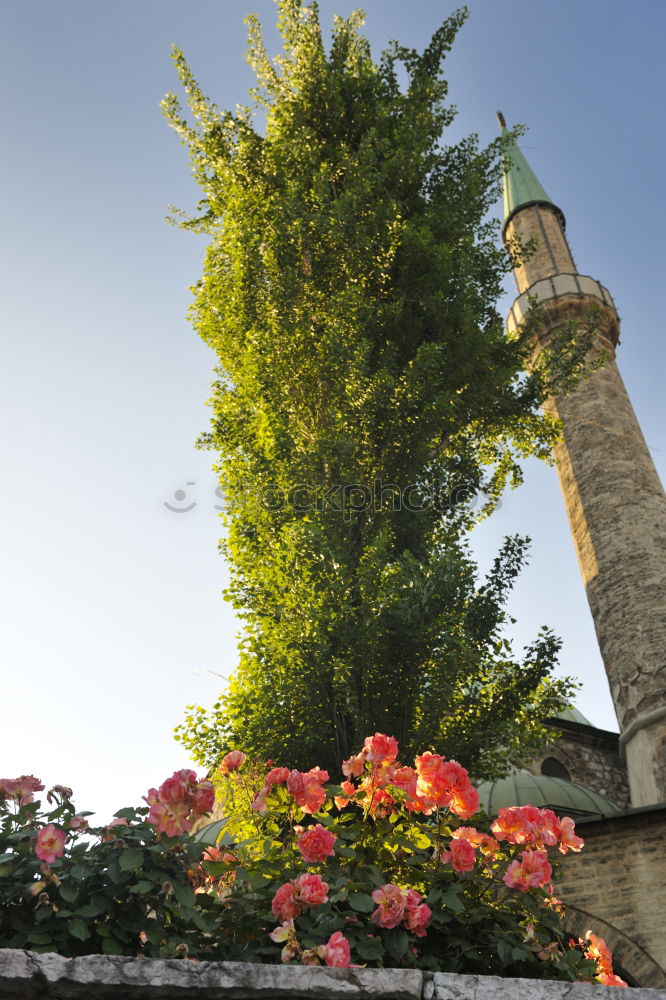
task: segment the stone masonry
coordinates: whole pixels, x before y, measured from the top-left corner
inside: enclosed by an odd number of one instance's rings
[[[0,950],[0,996],[6,1000],[152,1000],[313,1000],[617,1000],[617,988],[587,984],[422,972],[414,970],[337,969],[205,962],[195,963],[185,960],[159,960],[96,956],[67,959],[54,954],[39,954],[16,950]],[[633,991],[633,1000],[666,1000],[666,990],[643,988]]]
[[[545,746],[537,757],[525,769],[536,775],[541,774],[543,761],[548,758],[554,758],[566,768],[573,782],[587,787],[604,795],[624,810],[630,805],[626,768],[620,755],[618,734],[559,719],[548,724],[557,734],[556,738]]]
[[[586,845],[580,854],[569,853],[562,860],[555,884],[558,897],[564,900],[568,919],[567,932],[582,936],[589,927],[604,938],[613,952],[615,968],[641,984],[666,988],[666,937],[664,933],[664,915],[666,911],[666,805],[629,812],[608,818],[577,822],[577,831],[584,839]]]
[[[587,594],[621,729],[620,741],[626,753],[632,804],[641,807],[666,800],[666,498],[613,357],[620,327],[610,296],[594,279],[578,276],[556,209],[544,204],[530,204],[518,208],[506,223],[506,239],[534,240],[538,250],[515,271],[520,295],[536,284],[546,320],[539,347],[545,345],[551,332],[571,320],[587,324],[590,306],[595,306],[599,320],[594,351],[603,351],[608,361],[567,396],[549,401],[546,408],[563,420],[563,438],[554,450],[558,473]],[[548,277],[551,290],[543,290]]]

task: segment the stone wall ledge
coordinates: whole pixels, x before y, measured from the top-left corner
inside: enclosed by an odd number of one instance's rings
[[[22,950],[0,949],[0,996],[5,1000],[78,1000],[196,1000],[358,1000],[614,1000],[619,1000],[617,989],[598,985],[423,972],[412,970],[341,969],[297,966],[199,962],[177,959],[163,960],[94,955],[70,959],[51,953],[41,954]],[[666,990],[634,989],[631,993],[632,1000],[666,1000]]]

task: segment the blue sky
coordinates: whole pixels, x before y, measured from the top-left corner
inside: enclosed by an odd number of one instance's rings
[[[174,41],[183,48],[204,90],[223,107],[243,103],[253,79],[244,61],[246,12],[260,13],[271,48],[277,46],[273,0],[99,2],[22,0],[0,12],[3,132],[2,349],[2,610],[3,709],[0,736],[0,776],[27,772],[75,787],[77,805],[107,816],[189,761],[170,735],[189,702],[211,703],[235,661],[237,624],[220,596],[227,574],[216,544],[220,534],[211,454],[194,451],[194,439],[205,427],[213,357],[187,324],[189,289],[202,269],[203,240],[164,224],[169,202],[189,210],[197,198],[184,150],[159,116],[159,99],[177,84],[168,54]],[[615,298],[623,322],[619,364],[656,464],[664,472],[663,193],[666,5],[658,0],[477,0],[447,64],[451,100],[460,108],[450,139],[476,130],[485,142],[496,135],[495,110],[531,128],[521,145],[543,185],[567,216],[569,238],[580,271],[601,279]],[[616,725],[554,470],[531,462],[526,481],[475,534],[473,544],[482,568],[488,566],[505,533],[519,531],[533,537],[532,559],[511,601],[517,647],[548,623],[564,640],[560,671],[582,679],[578,706],[601,728]],[[368,0],[366,30],[376,52],[392,37],[421,48],[452,6],[429,0]],[[354,5],[326,0],[319,5],[326,34],[334,11],[346,15]]]

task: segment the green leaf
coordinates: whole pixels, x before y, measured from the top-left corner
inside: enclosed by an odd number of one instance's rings
[[[53,940],[53,935],[47,932],[35,931],[29,931],[28,938],[31,944],[38,945],[42,945],[51,944]]]
[[[118,860],[119,866],[122,871],[133,871],[139,868],[143,863],[144,857],[144,853],[142,849],[130,848],[126,848],[121,851]]]
[[[110,955],[122,955],[124,952],[121,942],[114,937],[105,937],[102,943],[102,948],[103,954]]]
[[[224,829],[229,822],[229,818],[227,817],[206,825],[197,831],[193,836],[194,841],[213,846],[217,845],[219,839]]]
[[[442,904],[455,913],[460,913],[464,911],[464,905],[457,893],[451,890],[445,891],[442,896]]]
[[[366,961],[375,961],[383,957],[384,949],[382,942],[378,937],[372,936],[365,936],[358,939],[355,950],[357,951],[360,957]]]
[[[143,878],[129,889],[129,894],[145,894],[154,891],[156,887],[154,883]]]
[[[93,898],[90,902],[82,906],[76,908],[76,914],[81,917],[88,919],[97,916],[106,912],[108,908],[108,901],[102,897],[98,896]]]
[[[173,883],[173,892],[175,897],[180,905],[190,907],[194,905],[196,898],[194,893],[190,886],[182,883]]]
[[[82,941],[87,940],[91,935],[90,930],[84,921],[77,916],[67,921],[68,932],[74,937]]]
[[[376,905],[373,901],[370,895],[364,893],[354,892],[348,896],[348,901],[351,908],[358,912],[364,913],[368,913],[374,910]]]
[[[512,958],[512,947],[510,943],[503,939],[499,939],[496,944],[496,948],[503,965],[507,965],[511,964]]]
[[[385,941],[385,951],[396,961],[400,961],[407,951],[409,940],[407,932],[401,928],[389,930],[386,936]]]
[[[512,958],[516,961],[521,961],[533,959],[533,954],[527,949],[522,946],[517,946],[512,949]]]
[[[79,887],[65,881],[63,881],[58,889],[60,895],[66,902],[73,903],[78,898],[80,891]]]

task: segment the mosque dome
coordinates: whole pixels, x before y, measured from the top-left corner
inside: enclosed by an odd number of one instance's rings
[[[555,714],[552,718],[560,719],[564,721],[572,722],[594,728],[592,723],[575,707],[571,707]]]
[[[558,815],[568,815],[575,819],[611,816],[623,812],[620,808],[604,795],[584,786],[560,778],[524,773],[518,773],[499,780],[482,782],[478,786],[480,808],[495,816],[500,808],[513,806],[532,805],[541,808],[550,808]]]

